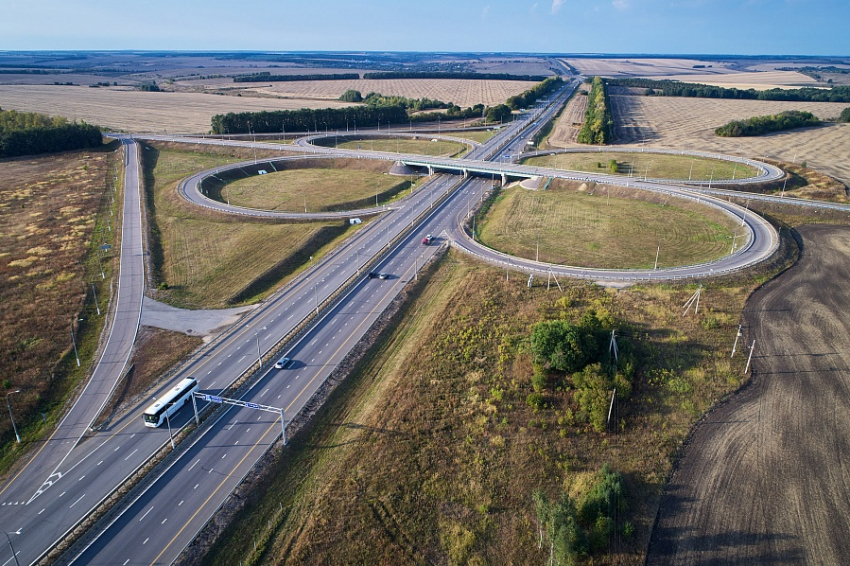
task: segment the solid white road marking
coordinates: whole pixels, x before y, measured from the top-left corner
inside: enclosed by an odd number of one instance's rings
[[[85,495],[84,493],[80,498],[79,498],[73,503],[68,507],[71,508],[79,502]]]
[[[148,510],[139,520],[140,521],[141,521],[151,512],[154,507],[152,505]]]
[[[197,459],[187,471],[190,471],[199,463],[200,459],[201,458]]]
[[[138,450],[139,449],[136,449],[128,455],[124,460],[126,461],[135,454]]]

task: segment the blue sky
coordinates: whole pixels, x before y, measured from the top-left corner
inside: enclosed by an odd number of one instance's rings
[[[0,50],[73,49],[225,50],[333,50],[458,51],[765,54],[850,55],[850,35],[846,27],[850,17],[850,2],[843,0],[439,0],[409,2],[382,0],[140,0],[108,3],[98,0],[1,0],[0,5]]]

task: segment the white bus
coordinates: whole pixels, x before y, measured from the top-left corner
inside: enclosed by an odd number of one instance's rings
[[[188,378],[183,380],[176,386],[165,394],[148,408],[144,413],[144,417],[145,425],[151,427],[159,427],[164,421],[167,415],[169,417],[179,410],[191,396],[199,387],[197,381],[193,378]]]

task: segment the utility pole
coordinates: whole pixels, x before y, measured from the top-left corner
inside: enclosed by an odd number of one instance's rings
[[[259,340],[258,333],[255,333],[255,336],[257,345],[258,359],[259,367],[262,368],[262,360],[260,348],[260,344]]]
[[[99,317],[101,314],[99,307],[96,291],[94,284],[95,283],[91,283],[91,287],[93,292],[94,301],[96,308],[96,310]]]
[[[660,242],[657,249],[657,250],[654,267],[654,271],[658,269],[658,261],[660,253]]]
[[[75,339],[74,326],[74,322],[72,322],[70,327],[70,331],[75,354],[76,362],[79,368],[81,364]]]
[[[612,352],[617,363],[618,361],[618,348],[616,340],[616,330],[612,330],[611,339],[609,346],[609,356]]]
[[[737,332],[734,343],[733,344],[732,352],[730,358],[733,358],[736,351],[737,344],[738,340],[742,337],[742,325],[739,324]]]
[[[20,393],[20,390],[16,390],[6,394],[7,406],[10,414],[10,418],[12,423],[14,432],[16,437],[17,443],[21,442],[19,434],[17,430],[12,411],[9,399],[9,396],[13,394]]]
[[[748,359],[744,372],[745,376],[749,369],[754,349],[755,344],[755,340],[754,339],[750,348],[750,351]]]

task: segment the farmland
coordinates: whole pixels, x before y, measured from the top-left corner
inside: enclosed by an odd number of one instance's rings
[[[208,153],[180,151],[163,146],[147,146],[153,148],[142,152],[148,204],[153,211],[156,244],[153,248],[154,268],[159,287],[155,298],[176,306],[195,308],[214,308],[255,301],[264,296],[290,277],[309,261],[309,256],[319,257],[351,230],[341,222],[287,223],[256,219],[242,219],[192,207],[177,194],[175,188],[178,181],[191,173],[241,159]]]
[[[730,252],[737,222],[721,212],[689,201],[669,200],[646,196],[637,190],[555,180],[547,191],[527,191],[519,188],[509,189],[499,196],[478,230],[482,243],[500,251],[526,258],[537,259],[539,242],[539,260],[544,262],[594,268],[653,268],[659,244],[658,267],[678,266],[716,259]]]
[[[334,160],[339,162],[339,168],[334,168],[332,163],[320,161],[318,167],[291,169],[238,180],[228,185],[227,196],[231,204],[251,208],[267,210],[303,211],[347,210],[375,205],[377,195],[379,204],[386,203],[387,199],[409,186],[409,181],[384,174],[388,164],[381,162],[360,162],[352,160]]]
[[[451,102],[462,107],[468,107],[480,103],[486,106],[491,106],[503,103],[510,97],[525,91],[536,83],[532,82],[518,81],[450,79],[363,79],[357,80],[323,81],[300,81],[259,86],[251,90],[258,93],[294,99],[323,100],[335,100],[348,89],[359,90],[364,96],[370,92],[375,92],[388,96],[403,96],[409,98],[427,98]]]
[[[666,179],[676,179],[700,181],[742,179],[756,175],[756,169],[748,165],[738,164],[723,160],[646,152],[632,151],[634,152],[605,152],[569,153],[535,157],[524,160],[523,164],[567,170],[600,173],[610,173],[609,163],[612,159],[617,162],[617,174],[630,176]]]
[[[731,100],[621,95],[612,93],[611,99],[615,128],[614,137],[617,143],[638,144],[645,139],[646,145],[668,148],[693,149],[743,156],[777,158],[783,161],[800,164],[804,160],[809,167],[837,178],[850,185],[850,165],[846,158],[846,148],[850,146],[850,124],[834,124],[819,128],[777,133],[767,136],[748,138],[722,138],[714,135],[715,128],[731,120],[776,113],[786,110],[808,111],[822,119],[835,118],[848,105],[839,103],[781,102],[750,100]]]
[[[343,107],[350,104],[328,100],[295,100],[251,97],[217,96],[211,94],[176,92],[142,92],[119,87],[94,89],[80,86],[38,85],[0,85],[0,106],[5,109],[34,112],[64,116],[70,120],[82,120],[111,130],[138,132],[204,133],[210,130],[211,117],[216,114],[232,112],[310,108]]]
[[[705,290],[711,305],[698,316],[681,317],[681,306],[695,286],[641,286],[619,291],[567,280],[563,292],[543,286],[527,289],[525,277],[504,278],[504,272],[450,252],[412,301],[390,325],[353,375],[340,385],[310,426],[270,463],[265,475],[254,483],[264,495],[250,498],[220,542],[207,552],[204,564],[316,564],[329,563],[544,564],[549,550],[538,545],[538,522],[531,493],[539,489],[555,498],[565,494],[580,501],[604,462],[628,477],[624,521],[632,525],[595,554],[592,563],[641,564],[661,490],[675,454],[693,422],[725,393],[739,386],[743,358],[729,359],[727,341],[732,336],[748,293],[761,279],[711,282]],[[531,391],[533,368],[526,342],[531,326],[541,318],[577,320],[590,309],[613,322],[639,352],[640,362],[632,400],[616,407],[617,434],[595,433],[575,404],[575,392],[553,375],[543,408],[532,409],[525,400]]]
[[[112,198],[113,178],[120,176],[120,157],[105,149],[96,151],[68,152],[51,156],[0,160],[0,265],[0,319],[4,331],[0,336],[0,378],[6,391],[22,390],[10,398],[25,442],[36,438],[40,430],[55,424],[66,398],[84,376],[95,350],[103,318],[98,316],[93,305],[91,285],[96,284],[101,310],[109,303],[109,282],[115,254],[109,252],[102,260],[105,278],[101,276],[97,246],[104,242],[114,244],[118,223]],[[77,369],[70,337],[71,326],[78,342],[83,369]],[[0,439],[14,442],[10,421],[6,419],[0,426]],[[45,412],[46,422],[35,416]]]
[[[567,105],[555,122],[552,132],[546,139],[546,143],[543,147],[568,147],[572,145],[578,145],[577,141],[577,137],[585,118],[587,107],[588,97],[580,94],[577,94],[571,98]]]

